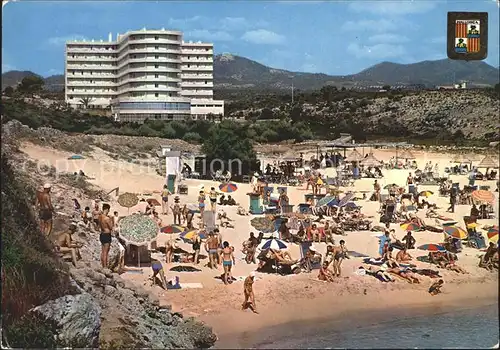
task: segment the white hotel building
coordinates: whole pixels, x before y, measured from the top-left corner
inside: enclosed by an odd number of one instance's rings
[[[117,37],[114,42],[110,33],[107,41],[71,41],[66,43],[65,82],[65,101],[76,108],[83,108],[85,101],[90,108],[110,108],[116,120],[124,122],[141,122],[146,119],[169,120],[180,120],[190,117],[194,119],[205,119],[208,114],[224,115],[224,100],[213,100],[213,43],[183,42],[182,32],[166,30],[144,30],[130,31]]]

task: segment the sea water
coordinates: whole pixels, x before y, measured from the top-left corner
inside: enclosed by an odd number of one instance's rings
[[[344,317],[344,324],[349,327],[328,326],[328,322],[321,322],[312,334],[310,331],[301,334],[300,329],[294,326],[293,334],[286,335],[286,331],[283,327],[277,332],[280,336],[267,339],[253,345],[254,348],[356,348],[491,348],[497,344],[499,339],[499,325],[498,304],[492,306],[446,312],[433,315],[422,315],[414,317],[394,317],[389,320],[378,323],[372,321],[364,324],[349,325],[349,321]]]

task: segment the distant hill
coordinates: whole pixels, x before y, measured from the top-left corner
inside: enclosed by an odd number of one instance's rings
[[[9,86],[16,87],[25,77],[32,76],[38,76],[45,80],[45,89],[49,91],[64,91],[64,75],[54,75],[44,78],[37,74],[30,71],[9,71],[2,74],[1,81],[2,86],[2,90]]]
[[[357,81],[370,81],[374,83],[392,85],[407,84],[445,85],[464,80],[476,84],[496,85],[499,81],[499,69],[489,65],[481,61],[469,61],[471,62],[445,59],[433,61],[424,61],[412,64],[399,64],[388,62],[383,62],[373,66],[357,74],[350,76]]]
[[[433,61],[426,61],[410,64],[400,64],[389,62],[382,62],[353,75],[341,76],[334,76],[318,73],[293,72],[269,67],[247,58],[229,54],[221,54],[214,57],[214,80],[216,89],[220,90],[239,89],[256,89],[275,90],[290,89],[292,85],[297,89],[308,90],[319,89],[326,85],[332,85],[349,87],[379,85],[392,85],[424,84],[430,87],[441,85],[450,85],[461,80],[467,81],[474,86],[494,85],[499,83],[499,69],[480,61],[474,61],[468,62],[445,59]],[[37,74],[29,71],[10,71],[2,74],[2,88],[17,85],[24,77]],[[56,75],[45,78],[46,89],[52,91],[62,91],[64,87],[64,75]]]
[[[3,73],[1,79],[2,89],[4,89],[9,86],[15,87],[19,83],[21,82],[23,78],[30,76],[36,76],[38,75],[30,71],[20,71],[12,70],[14,71],[9,71],[5,73]]]

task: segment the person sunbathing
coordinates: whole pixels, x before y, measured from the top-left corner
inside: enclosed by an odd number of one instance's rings
[[[280,250],[270,249],[270,258],[276,260],[280,263],[287,264],[293,264],[297,262],[297,260],[292,259],[292,258],[289,252],[285,250],[281,251]]]
[[[245,209],[241,206],[238,206],[237,210],[237,214],[243,216],[247,216],[248,214]]]
[[[448,270],[454,271],[458,273],[465,274],[469,274],[466,270],[459,266],[455,264],[454,260],[450,260],[452,261],[444,262],[446,261],[441,261],[439,262],[439,266]]]
[[[373,266],[369,266],[367,271],[365,268],[366,273],[370,275],[381,279],[386,282],[393,282],[395,281],[393,277],[388,273],[382,269],[381,268],[377,268]],[[360,269],[365,269],[362,267],[360,267]]]
[[[419,278],[410,270],[406,269],[396,268],[389,268],[385,271],[392,273],[406,280],[408,283],[413,284],[419,284],[420,282]]]
[[[82,246],[80,243],[73,243],[72,235],[76,232],[76,228],[77,228],[76,224],[72,223],[67,230],[63,232],[59,235],[55,241],[55,246],[57,251],[62,254],[70,254],[73,265],[76,266],[76,262],[78,258],[81,259],[81,256],[78,248]]]
[[[412,256],[408,253],[406,247],[404,249],[399,251],[396,255],[396,262],[401,263],[406,263],[411,261],[412,260]]]
[[[329,263],[325,262],[321,265],[318,275],[318,279],[321,281],[333,282],[334,281],[334,277],[331,271],[329,270],[328,269],[328,264]]]
[[[391,268],[397,268],[399,267],[399,263],[392,257],[393,247],[389,246],[387,250],[384,253],[382,257],[382,261],[386,262],[387,266],[388,266]]]
[[[481,256],[479,266],[487,269],[491,271],[494,267],[494,260],[496,254],[496,266],[498,266],[498,250],[494,243],[490,242],[485,254]]]
[[[441,293],[441,289],[444,284],[444,282],[441,278],[439,281],[433,283],[430,287],[428,291],[432,296],[434,296],[440,293]]]

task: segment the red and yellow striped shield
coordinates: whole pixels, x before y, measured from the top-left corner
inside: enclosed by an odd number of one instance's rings
[[[480,50],[480,38],[468,38],[467,47],[467,51],[468,53],[472,53],[479,52]]]
[[[455,30],[455,37],[458,38],[466,38],[467,36],[467,22],[465,21],[456,21]]]

